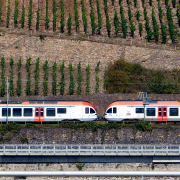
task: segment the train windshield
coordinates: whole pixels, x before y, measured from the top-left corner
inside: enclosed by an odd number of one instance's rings
[[[107,111],[107,113],[112,113],[112,108],[109,108]]]
[[[95,112],[95,110],[91,108],[90,109],[90,114],[94,114]]]

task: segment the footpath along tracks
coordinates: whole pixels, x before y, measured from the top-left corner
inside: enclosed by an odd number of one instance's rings
[[[176,145],[123,145],[58,145],[52,144],[54,145],[0,145],[0,156],[36,156],[36,155],[41,156],[49,156],[47,155],[54,156],[106,156],[180,156],[180,146]]]

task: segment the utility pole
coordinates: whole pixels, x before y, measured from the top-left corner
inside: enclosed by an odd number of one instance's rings
[[[9,95],[9,81],[7,76],[7,125],[8,123],[8,107]]]

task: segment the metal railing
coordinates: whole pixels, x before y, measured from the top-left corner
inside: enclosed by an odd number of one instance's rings
[[[161,146],[145,145],[139,146],[141,145],[132,145],[134,146],[128,145],[0,145],[0,156],[5,155],[40,155],[44,156],[49,155],[65,155],[63,156],[77,155],[81,156],[86,155],[84,156],[90,155],[97,156],[101,155],[106,156],[159,156],[170,156],[174,155],[175,156],[179,156],[180,154],[180,146]]]

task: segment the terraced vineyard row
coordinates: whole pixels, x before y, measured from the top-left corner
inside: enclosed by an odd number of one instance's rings
[[[130,37],[138,39],[143,39],[145,38],[150,41],[166,43],[170,38],[172,43],[178,42],[180,23],[180,8],[179,1],[173,0],[153,0],[155,1],[149,0],[66,0],[28,0],[24,1],[20,0],[0,0],[0,20],[1,26],[5,26],[8,28],[22,28],[40,31],[48,31],[72,34],[78,33],[83,34],[93,34],[106,35],[110,37],[114,37],[119,36],[123,38],[128,38]]]

